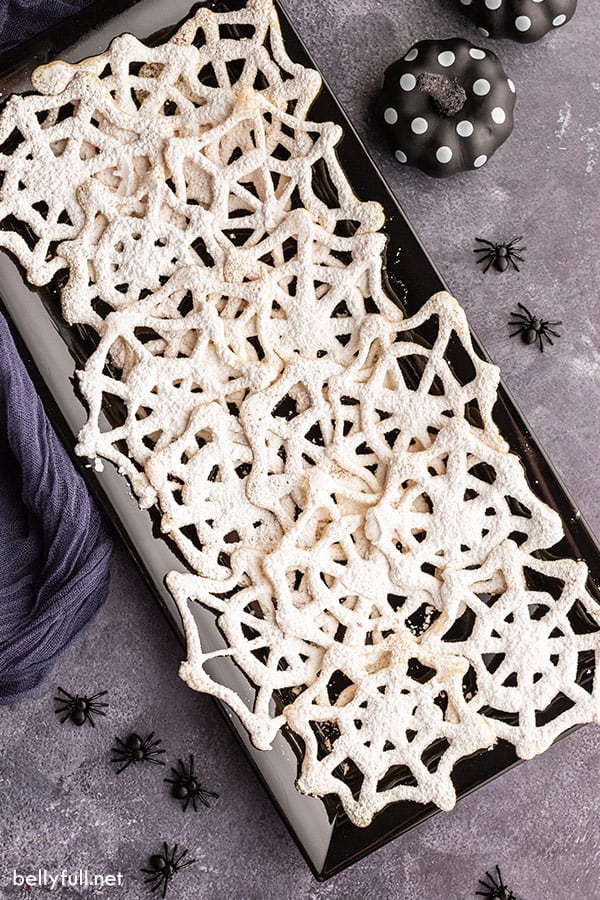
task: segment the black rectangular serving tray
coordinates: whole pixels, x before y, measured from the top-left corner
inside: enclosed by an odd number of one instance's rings
[[[26,284],[21,268],[7,252],[0,252],[0,307],[7,316],[21,353],[46,406],[50,418],[102,508],[122,538],[176,634],[185,643],[179,613],[163,582],[166,572],[183,567],[181,561],[159,530],[156,511],[140,511],[124,478],[108,463],[100,473],[73,454],[76,437],[87,416],[76,391],[75,369],[86,359],[86,335],[62,321],[56,287],[35,289]],[[280,732],[270,752],[256,751],[235,714],[220,704],[222,711],[317,879],[325,879],[438,812],[437,807],[409,802],[394,803],[380,812],[368,828],[353,827],[333,797],[323,799],[301,795],[294,786],[303,752],[291,732]],[[0,91],[2,100],[11,93],[31,90],[30,75],[35,67],[60,57],[74,62],[104,51],[113,37],[127,31],[150,43],[163,42],[198,5],[186,0],[101,0],[32,40],[0,56]],[[441,277],[326,83],[311,109],[311,118],[338,122],[345,132],[338,149],[339,158],[357,195],[363,200],[377,200],[386,213],[386,278],[389,291],[410,316],[434,293],[447,288]],[[590,570],[589,591],[600,604],[600,548],[507,390],[501,386],[493,415],[506,441],[523,462],[533,491],[560,514],[565,530],[565,539],[554,550],[557,555],[585,560]],[[460,761],[452,776],[460,798],[518,763],[512,746],[500,741],[493,749]],[[317,68],[280,5],[281,26],[289,55],[304,65]],[[249,687],[233,663],[222,660],[218,677],[243,696]],[[198,606],[198,623],[208,650],[220,642],[213,615]],[[212,8],[240,8],[241,0],[219,0]],[[460,377],[461,360],[450,361]],[[488,358],[475,338],[474,345],[483,358]]]

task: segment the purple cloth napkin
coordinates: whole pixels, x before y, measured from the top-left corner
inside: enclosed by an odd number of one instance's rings
[[[83,481],[49,423],[40,400],[20,358],[5,320],[0,315],[0,703],[12,702],[37,685],[49,670],[58,655],[90,620],[105,600],[108,592],[111,539]]]
[[[75,13],[90,5],[93,0],[0,0],[0,53],[42,31],[59,20]]]

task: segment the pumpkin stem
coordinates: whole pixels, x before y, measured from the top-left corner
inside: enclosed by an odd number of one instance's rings
[[[416,86],[418,90],[429,94],[433,100],[440,114],[445,117],[450,117],[462,110],[467,98],[466,90],[455,80],[451,80],[444,75],[433,73],[421,73],[417,78]]]

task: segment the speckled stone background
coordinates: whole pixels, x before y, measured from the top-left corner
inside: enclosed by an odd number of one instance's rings
[[[12,872],[87,868],[98,873],[124,873],[123,888],[106,888],[101,895],[135,900],[147,895],[137,870],[161,840],[181,841],[199,862],[179,875],[169,896],[177,900],[280,900],[401,898],[405,900],[460,900],[474,896],[479,875],[498,861],[515,893],[524,900],[598,900],[600,896],[600,731],[585,726],[540,757],[521,766],[326,883],[317,884],[211,701],[190,691],[176,677],[181,651],[123,549],[116,547],[110,601],[79,642],[63,656],[49,681],[31,699],[0,711],[0,898],[29,896],[10,884]],[[598,430],[600,422],[600,272],[599,235],[600,97],[596,0],[581,0],[574,21],[534,46],[482,41],[499,53],[518,90],[515,133],[483,170],[440,182],[398,165],[391,159],[370,110],[383,69],[418,39],[459,35],[481,42],[454,0],[285,0],[290,15],[446,279],[467,310],[471,322],[595,532],[600,533]],[[222,794],[211,809],[184,815],[167,794],[159,767],[140,767],[115,778],[106,753],[115,735],[155,729],[163,739],[171,761],[193,750],[206,785]],[[110,689],[110,715],[94,729],[60,727],[51,710],[56,685],[72,690]],[[508,337],[507,314],[520,300],[547,318],[564,320],[562,339],[544,355]],[[528,249],[522,273],[481,273],[471,251],[475,235],[504,240],[522,232]],[[62,889],[55,897],[101,896],[97,890]],[[46,896],[44,889],[31,888],[30,896]]]

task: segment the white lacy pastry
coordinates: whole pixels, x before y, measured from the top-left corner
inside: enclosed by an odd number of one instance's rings
[[[598,679],[581,684],[584,670],[594,671],[600,650],[597,606],[586,590],[586,566],[546,552],[564,537],[559,517],[533,493],[519,459],[511,454],[492,417],[500,373],[473,350],[464,312],[449,294],[436,294],[412,318],[404,318],[382,288],[383,212],[377,204],[357,200],[336,158],[339,126],[309,121],[308,110],[321,85],[318,74],[288,59],[270,0],[251,0],[237,13],[197,12],[168,42],[150,49],[129,34],[115,39],[107,52],[76,65],[56,62],[33,73],[38,94],[10,99],[0,117],[0,243],[18,259],[35,285],[60,275],[64,318],[95,330],[98,343],[79,376],[89,415],[76,448],[81,455],[111,460],[127,477],[142,506],[158,505],[162,530],[175,543],[187,568],[166,579],[183,618],[189,652],[180,674],[194,688],[211,693],[233,707],[258,747],[267,750],[281,727],[293,728],[307,747],[298,788],[313,795],[338,794],[349,819],[363,827],[388,803],[406,799],[450,809],[456,800],[451,774],[457,761],[504,739],[525,759],[541,752],[567,727],[600,719]],[[249,701],[221,683],[219,661],[233,662],[247,680]],[[194,613],[198,603],[214,613],[219,641],[199,633]],[[468,378],[458,378],[450,361],[460,353]]]

